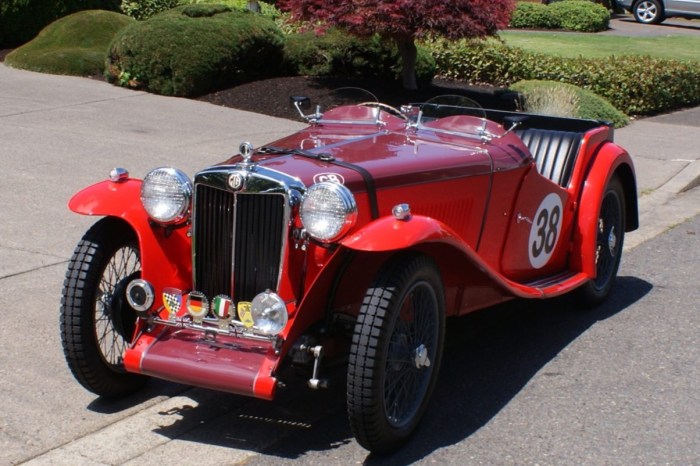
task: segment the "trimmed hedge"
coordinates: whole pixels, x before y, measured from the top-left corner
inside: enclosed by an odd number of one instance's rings
[[[600,59],[566,58],[533,53],[492,41],[464,41],[452,42],[438,40],[427,43],[436,61],[438,76],[467,82],[473,84],[485,84],[507,87],[520,80],[549,80],[569,83],[579,86],[607,99],[614,106],[628,115],[650,115],[700,104],[700,64],[632,55]]]
[[[119,0],[0,0],[0,48],[11,48],[27,42],[35,37],[43,28],[57,19],[81,10],[100,9],[115,11],[119,11]]]
[[[510,27],[515,28],[538,29],[560,29],[583,32],[596,32],[608,29],[610,18],[610,13],[604,6],[585,0],[571,0],[552,3],[548,5],[536,3],[518,2],[511,18]]]
[[[121,0],[121,8],[122,12],[138,20],[143,20],[162,12],[174,8],[180,4],[180,0]]]
[[[112,42],[107,62],[107,76],[109,80],[126,86],[143,88],[158,94],[181,96],[196,96],[252,80],[265,78],[278,74],[283,58],[284,38],[272,20],[257,14],[245,11],[233,11],[220,5],[190,5],[176,8],[157,15],[147,20],[134,23],[120,32]]]
[[[528,112],[534,111],[528,106],[528,101],[536,100],[544,95],[545,99],[550,92],[563,89],[575,96],[576,100],[573,113],[567,116],[589,119],[609,121],[617,128],[623,127],[629,124],[629,119],[625,114],[618,110],[605,99],[588,90],[572,85],[560,82],[550,81],[531,80],[529,81],[521,81],[512,85],[510,89],[521,94],[524,99],[524,110]]]
[[[47,73],[84,76],[103,74],[105,60],[110,43],[116,34],[135,20],[119,13],[100,10],[89,10],[72,14],[54,22],[42,30],[36,38],[7,55],[5,63],[12,67]]]
[[[227,6],[235,10],[247,10],[248,0],[180,0],[180,5],[189,4],[219,4]],[[281,17],[282,13],[273,5],[263,1],[259,1],[258,4],[260,8],[260,14],[275,20]]]
[[[311,32],[292,34],[288,35],[285,45],[285,68],[289,74],[311,76],[330,76],[363,77],[390,79],[397,79],[401,72],[401,60],[394,42],[375,36],[368,38],[359,38],[337,29],[329,29],[325,34],[318,36]],[[416,70],[418,84],[429,84],[435,73],[435,63],[428,49],[418,47]]]

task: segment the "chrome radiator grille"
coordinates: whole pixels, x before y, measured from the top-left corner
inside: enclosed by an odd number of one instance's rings
[[[286,197],[281,194],[267,194],[243,192],[235,193],[198,183],[195,194],[193,252],[195,289],[202,292],[211,299],[218,294],[230,295],[235,302],[252,300],[255,295],[267,289],[277,290],[284,243],[286,219],[285,209]]]

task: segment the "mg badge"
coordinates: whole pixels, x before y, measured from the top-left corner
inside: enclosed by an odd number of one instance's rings
[[[244,182],[244,178],[242,174],[240,173],[233,173],[229,176],[228,180],[228,184],[231,189],[236,190],[240,190],[243,186]]]

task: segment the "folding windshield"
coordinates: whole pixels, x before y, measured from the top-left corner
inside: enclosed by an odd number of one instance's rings
[[[302,118],[314,124],[339,124],[382,125],[380,109],[385,108],[384,104],[379,103],[377,97],[369,91],[360,88],[350,87],[344,87],[329,92],[312,100],[307,97],[292,97],[292,102],[300,114]],[[313,113],[305,114],[304,110],[313,109]],[[333,111],[342,107],[343,111]]]
[[[440,133],[460,136],[475,137],[482,139],[490,139],[498,135],[492,134],[493,124],[489,124],[484,110],[478,103],[467,97],[456,95],[442,95],[434,98],[424,103],[412,105],[413,111],[409,116],[412,126],[419,130],[427,130]]]

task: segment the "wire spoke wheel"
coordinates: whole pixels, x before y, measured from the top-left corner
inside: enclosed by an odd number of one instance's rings
[[[122,366],[122,356],[132,336],[135,326],[136,314],[129,306],[125,298],[126,285],[132,280],[139,277],[141,268],[139,253],[136,247],[132,245],[127,245],[117,250],[106,265],[97,289],[94,310],[95,330],[97,343],[104,361],[119,371]]]
[[[385,453],[394,450],[408,439],[415,429],[427,406],[436,380],[441,358],[444,333],[444,297],[441,279],[437,268],[431,260],[423,256],[394,259],[380,273],[366,293],[355,328],[348,367],[348,414],[351,427],[359,443],[372,452]]]
[[[403,303],[389,341],[389,347],[385,369],[386,379],[384,385],[384,403],[388,420],[395,427],[400,427],[413,418],[428,387],[432,373],[431,360],[435,358],[437,331],[437,322],[431,315],[438,306],[434,291],[425,281],[417,284],[411,289]]]
[[[149,379],[144,376],[126,372],[123,363],[123,353],[132,338],[136,327],[137,316],[126,300],[126,288],[131,281],[141,276],[140,252],[133,230],[121,221],[111,218],[105,218],[96,223],[83,237],[76,247],[67,269],[61,301],[61,339],[66,360],[71,371],[78,382],[90,391],[104,397],[123,397],[136,391]]]

